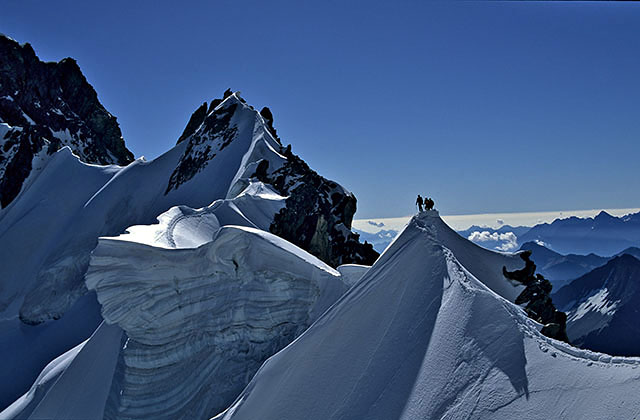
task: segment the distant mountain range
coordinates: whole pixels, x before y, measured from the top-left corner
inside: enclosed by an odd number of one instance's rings
[[[458,231],[460,235],[483,247],[494,250],[512,252],[520,248],[524,250],[524,245],[530,243],[537,243],[559,255],[575,254],[579,256],[594,254],[601,257],[608,257],[617,255],[631,248],[640,248],[640,212],[619,217],[613,216],[602,210],[598,215],[592,218],[583,218],[573,217],[562,219],[557,219],[551,223],[538,224],[532,227],[504,225],[497,229],[489,227],[473,225],[467,229]],[[382,227],[378,232],[369,232],[357,231],[363,240],[373,244],[377,252],[382,252],[391,242],[399,231]],[[562,266],[554,268],[555,272],[553,276],[566,280],[572,279],[568,275],[575,271],[569,267],[567,275],[561,273]],[[583,274],[590,270],[582,271],[578,270],[576,275]],[[587,262],[586,267],[594,268],[593,264]],[[606,262],[605,258],[602,263]]]
[[[593,218],[584,218],[572,217],[564,219],[558,219],[550,224],[546,223],[537,225],[518,237],[518,242],[522,244],[532,241],[542,242],[546,247],[562,254],[568,254],[572,253],[587,255],[592,253],[603,256],[613,256],[627,248],[640,246],[640,213],[631,214],[620,217],[615,217],[603,211]]]
[[[635,256],[625,254],[615,257],[605,264],[574,280],[552,295],[553,301],[559,309],[567,312],[567,333],[572,343],[577,346],[614,355],[635,356],[640,355],[640,297],[640,260]],[[638,248],[630,250],[637,254]]]
[[[519,248],[522,250],[529,250],[533,253],[531,259],[536,263],[538,272],[550,280],[556,289],[576,278],[585,274],[592,270],[605,264],[609,261],[609,258],[599,256],[594,254],[584,255],[571,254],[567,255],[563,255],[553,251],[535,242],[526,242]]]

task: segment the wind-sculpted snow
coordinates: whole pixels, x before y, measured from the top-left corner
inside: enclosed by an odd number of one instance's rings
[[[314,419],[575,419],[634,418],[640,411],[640,359],[613,357],[578,349],[543,336],[538,331],[539,325],[527,318],[523,310],[490,289],[504,290],[491,275],[487,282],[471,273],[492,273],[469,256],[477,252],[450,239],[433,213],[417,216],[355,286],[293,343],[268,360],[229,409],[214,418],[227,420]]]
[[[217,228],[214,214],[200,215],[204,230],[213,236],[200,246],[193,240],[193,247],[184,247],[185,239],[181,239],[171,248],[160,235],[161,248],[125,240],[148,236],[134,233],[118,238],[103,238],[93,253],[86,279],[88,288],[97,292],[105,320],[122,328],[128,339],[120,354],[104,418],[190,418],[201,418],[215,414],[229,405],[247,383],[264,360],[292,341],[348,289],[338,272],[304,251],[273,235],[253,228],[229,227]],[[167,219],[181,210],[177,208],[160,218]]]
[[[195,248],[211,241],[220,228],[225,225],[234,225],[254,228],[267,231],[273,217],[284,205],[285,198],[278,195],[260,182],[251,182],[236,198],[217,200],[205,208],[195,209],[185,206],[177,206],[170,209],[158,217],[158,223],[150,225],[139,225],[128,227],[125,233],[112,239],[141,243],[164,248]]]

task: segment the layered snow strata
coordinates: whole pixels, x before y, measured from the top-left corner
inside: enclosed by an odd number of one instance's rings
[[[215,418],[228,420],[253,419],[429,419],[529,419],[552,418],[574,419],[633,418],[640,410],[640,359],[617,358],[578,349],[543,336],[537,330],[538,326],[517,306],[495,293],[492,289],[502,290],[489,270],[481,270],[486,261],[470,259],[478,251],[469,244],[451,242],[433,213],[413,218],[404,231],[353,288],[293,343],[268,360],[229,409]],[[471,266],[478,272],[488,274],[490,286],[472,274]],[[457,246],[455,251],[445,244]]]
[[[188,241],[183,237],[172,246],[161,238],[162,247],[123,240],[149,236],[132,233],[121,238],[101,238],[92,256],[86,279],[87,288],[96,291],[106,321],[123,329],[128,340],[121,352],[104,414],[106,418],[201,418],[215,414],[229,405],[247,383],[264,360],[292,341],[348,289],[339,273],[305,251],[269,233],[249,227],[227,226],[218,229],[214,214],[200,218],[211,239],[198,246],[200,239],[190,240],[192,247],[185,246]]]

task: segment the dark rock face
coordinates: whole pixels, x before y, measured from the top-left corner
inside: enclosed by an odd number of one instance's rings
[[[372,244],[359,242],[359,234],[351,232],[351,225],[356,209],[356,197],[336,183],[318,175],[299,157],[291,152],[291,146],[282,147],[280,151],[287,159],[284,166],[267,175],[268,162],[261,161],[254,176],[264,183],[270,185],[281,195],[288,196],[285,207],[276,215],[270,228],[271,232],[301,247],[333,267],[343,264],[352,263],[368,265],[373,264],[379,255],[373,248]],[[267,125],[272,125],[273,119],[269,110],[270,119]]]
[[[182,184],[188,181],[199,172],[205,168],[216,155],[215,151],[221,151],[231,143],[237,134],[237,128],[230,122],[237,108],[237,103],[229,103],[219,107],[206,115],[207,106],[206,101],[191,117],[179,142],[187,140],[187,147],[176,168],[170,177],[165,194],[169,193],[172,189],[176,189]],[[197,130],[203,125],[203,130]]]
[[[281,141],[274,126],[273,125],[273,115],[271,111],[268,107],[263,107],[263,108],[260,112],[260,114],[264,119],[271,133],[277,141],[281,144]]]
[[[181,143],[185,139],[194,134],[197,129],[201,126],[205,119],[208,113],[207,110],[207,104],[205,101],[191,116],[186,127],[182,134],[178,139],[177,144]]]
[[[66,145],[85,162],[97,164],[114,164],[125,165],[133,161],[133,154],[126,148],[116,119],[99,102],[95,91],[85,78],[75,60],[67,58],[57,63],[40,61],[29,44],[20,45],[15,41],[0,35],[0,205],[5,208],[19,193],[25,180],[31,171],[33,158],[39,154],[51,154]]]
[[[516,298],[515,303],[521,305],[526,303],[525,310],[528,316],[544,325],[541,331],[541,333],[549,337],[562,341],[569,342],[566,332],[566,324],[567,318],[566,314],[557,310],[554,305],[550,296],[552,288],[551,283],[539,274],[535,275],[536,267],[534,262],[530,260],[531,251],[525,251],[519,255],[525,262],[525,267],[521,269],[510,272],[503,266],[503,275],[508,279],[517,281],[526,286],[520,295]]]

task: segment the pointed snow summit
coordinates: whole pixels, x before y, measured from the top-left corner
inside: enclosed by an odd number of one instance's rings
[[[364,418],[371,419],[464,418],[468,419],[561,418],[573,419],[630,418],[640,410],[640,401],[632,397],[640,391],[640,360],[619,358],[579,350],[541,335],[536,324],[527,318],[521,309],[499,294],[511,295],[509,286],[476,265],[478,260],[468,257],[478,251],[469,245],[463,247],[441,229],[441,221],[433,213],[416,216],[360,281],[298,339],[266,362],[234,404],[215,419],[323,419]]]

